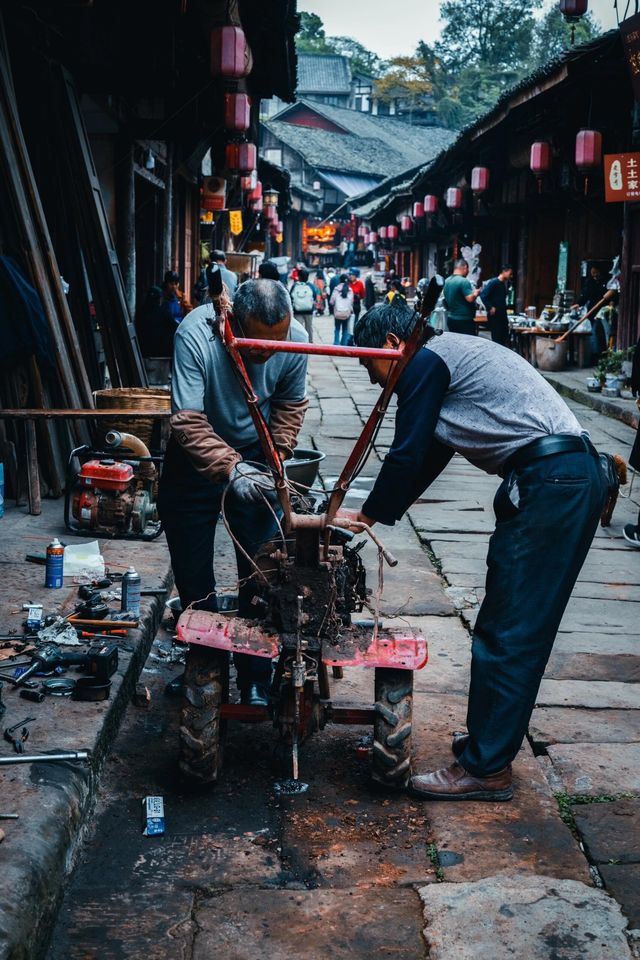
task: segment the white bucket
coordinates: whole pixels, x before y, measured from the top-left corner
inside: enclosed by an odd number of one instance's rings
[[[566,364],[568,345],[567,341],[559,341],[548,338],[537,336],[535,345],[537,365],[539,369],[547,371],[559,371],[564,369]]]

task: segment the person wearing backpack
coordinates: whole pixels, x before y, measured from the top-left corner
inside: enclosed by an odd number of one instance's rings
[[[334,345],[348,345],[350,337],[350,323],[353,313],[354,295],[350,287],[347,274],[342,274],[336,287],[330,297],[330,306],[335,322]]]
[[[313,342],[313,314],[316,298],[316,289],[309,281],[309,272],[303,268],[299,268],[297,272],[297,279],[289,289],[295,319],[306,329],[310,343]]]

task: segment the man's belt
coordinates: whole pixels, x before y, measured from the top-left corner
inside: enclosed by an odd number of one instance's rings
[[[597,452],[587,435],[577,435],[559,434],[541,437],[522,447],[509,457],[503,466],[502,471],[503,475],[514,469],[522,468],[534,460],[561,453],[572,452],[586,452],[597,457]]]

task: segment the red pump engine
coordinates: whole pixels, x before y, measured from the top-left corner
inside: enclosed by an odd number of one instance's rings
[[[90,459],[83,463],[75,479],[75,484],[68,494],[74,525],[70,522],[66,511],[67,527],[80,533],[89,532],[93,535],[153,538],[161,531],[155,502],[156,468],[152,462],[137,462],[134,469],[131,462],[108,459]]]

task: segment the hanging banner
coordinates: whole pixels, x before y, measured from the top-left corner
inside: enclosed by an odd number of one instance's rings
[[[620,31],[623,47],[623,56],[627,63],[629,71],[635,100],[640,102],[640,14],[636,14],[623,21],[620,25]]]
[[[640,200],[640,153],[634,153],[612,154],[604,156],[605,202],[623,202]]]
[[[242,210],[230,210],[229,213],[230,230],[233,235],[239,235],[243,229]]]

